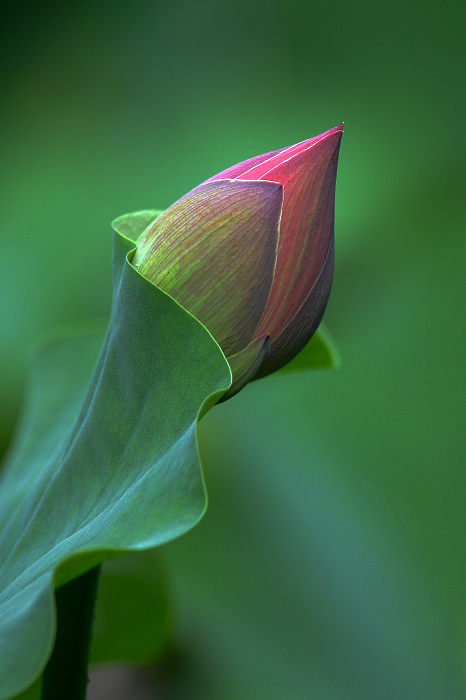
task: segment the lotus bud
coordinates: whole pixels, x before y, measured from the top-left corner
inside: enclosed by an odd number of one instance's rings
[[[234,381],[224,398],[231,397],[250,381],[274,372],[290,361],[308,342],[320,323],[330,294],[334,261],[334,207],[337,163],[343,124],[318,136],[292,146],[255,157],[231,167],[196,187],[172,205],[147,228],[140,239],[132,263],[142,275],[170,295],[207,327],[222,349],[230,365]]]

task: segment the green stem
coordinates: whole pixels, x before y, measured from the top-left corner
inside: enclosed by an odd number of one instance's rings
[[[42,685],[42,700],[85,700],[88,680],[88,662],[90,646],[98,579],[101,567],[97,567],[64,585],[56,591],[57,619],[57,634],[52,654],[44,671]]]

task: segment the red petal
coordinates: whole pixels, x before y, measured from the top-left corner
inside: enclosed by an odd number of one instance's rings
[[[256,335],[267,333],[271,336],[273,348],[274,339],[292,319],[309,294],[324,264],[333,240],[334,226],[334,204],[337,161],[342,129],[341,125],[321,135],[290,149],[291,156],[284,160],[285,152],[267,161],[274,166],[260,177],[269,181],[279,182],[284,188],[284,198],[277,263],[271,295]],[[245,177],[264,168],[265,163],[242,175]]]
[[[283,367],[299,353],[309,341],[321,322],[329,297],[333,278],[334,258],[334,246],[332,241],[327,258],[313,287],[303,303],[289,322],[273,340],[267,361],[263,363],[258,374],[255,378],[263,377]]]
[[[205,181],[205,182],[209,182],[221,179],[239,179],[241,174],[262,163],[265,161],[269,161],[272,157],[280,154],[288,150],[291,147],[287,147],[276,150],[260,155],[251,158],[230,167]],[[248,178],[246,179],[260,179],[258,178]]]

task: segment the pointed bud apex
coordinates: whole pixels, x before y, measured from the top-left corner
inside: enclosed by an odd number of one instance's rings
[[[339,148],[343,124],[307,141],[253,158],[228,169],[200,185],[176,202],[149,226],[142,237],[132,262],[139,272],[174,298],[206,326],[218,342],[230,363],[233,375],[233,385],[225,396],[230,397],[249,381],[275,371],[292,359],[306,344],[319,324],[329,297],[333,273],[334,246],[333,239],[335,182]]]

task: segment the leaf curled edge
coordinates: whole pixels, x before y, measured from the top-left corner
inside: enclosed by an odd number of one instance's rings
[[[203,326],[173,300],[139,275],[126,259],[135,243],[116,231],[114,253],[114,295],[111,321],[90,381],[98,343],[94,334],[59,340],[43,349],[36,361],[35,378],[19,438],[4,470],[0,487],[0,548],[3,553],[0,569],[0,700],[10,699],[28,687],[39,676],[52,650],[55,628],[53,589],[99,563],[125,552],[154,547],[186,532],[202,518],[206,503],[205,489],[197,452],[196,423],[203,406],[228,388],[231,378],[229,367],[217,344]]]

